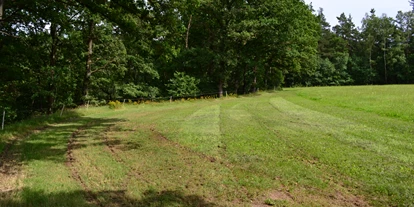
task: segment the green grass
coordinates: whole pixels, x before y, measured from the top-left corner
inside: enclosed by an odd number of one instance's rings
[[[16,181],[8,183],[8,189],[0,191],[0,206],[264,206],[409,206],[414,204],[414,86],[379,86],[296,88],[274,93],[262,93],[257,96],[222,99],[136,105],[126,105],[123,109],[112,110],[107,107],[80,109],[65,118],[14,126],[1,134],[0,146],[6,146],[9,140],[17,139],[7,154],[15,153],[8,166],[19,171],[13,176],[0,173],[0,180],[11,177]]]

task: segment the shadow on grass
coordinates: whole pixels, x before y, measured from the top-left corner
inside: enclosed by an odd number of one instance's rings
[[[48,193],[40,191],[33,191],[29,189],[23,189],[22,196],[18,199],[10,199],[11,195],[16,192],[0,192],[0,207],[6,206],[9,207],[34,207],[40,206],[44,207],[55,206],[74,206],[78,207],[89,206],[116,206],[147,207],[151,206],[154,207],[175,206],[186,207],[208,207],[217,206],[217,204],[209,202],[200,196],[196,195],[186,195],[179,191],[163,191],[159,192],[148,190],[142,194],[142,199],[136,199],[128,197],[125,193],[125,191],[104,191],[93,193],[95,198],[87,202],[85,197],[92,194],[89,192],[80,191],[56,193]]]
[[[52,115],[48,117],[41,117],[23,121],[12,126],[7,130],[8,136],[16,137],[12,139],[5,139],[6,133],[0,134],[0,172],[5,175],[13,173],[23,164],[26,164],[36,160],[49,161],[62,163],[66,161],[69,149],[68,144],[71,150],[87,147],[92,144],[85,144],[84,140],[91,139],[95,139],[93,145],[108,145],[115,146],[120,145],[126,149],[133,149],[139,147],[136,143],[123,143],[117,140],[112,140],[109,142],[101,136],[107,129],[111,128],[111,131],[115,131],[120,130],[116,127],[111,127],[119,123],[127,120],[114,118],[97,118],[85,117],[75,112],[70,112],[62,117]]]
[[[96,118],[86,117],[76,114],[72,114],[69,117],[37,121],[27,122],[14,128],[10,128],[9,133],[18,134],[17,142],[3,144],[3,146],[7,145],[8,150],[1,153],[3,159],[0,168],[1,172],[0,175],[0,207],[28,206],[27,207],[42,206],[46,207],[51,206],[154,206],[181,206],[185,207],[196,206],[217,206],[205,200],[201,196],[195,195],[187,195],[180,191],[153,191],[149,190],[141,194],[140,198],[132,198],[124,191],[107,191],[91,192],[86,189],[73,191],[51,192],[36,190],[29,187],[15,188],[18,186],[9,186],[12,188],[2,188],[2,178],[7,179],[15,175],[13,173],[22,166],[35,161],[45,161],[61,163],[65,163],[68,159],[70,150],[82,148],[94,145],[108,145],[125,150],[136,149],[141,147],[140,143],[128,142],[123,142],[119,140],[108,140],[104,138],[105,133],[109,131],[126,131],[116,126],[117,123],[126,121],[122,119],[106,118]],[[93,139],[93,142],[87,142],[89,139]]]
[[[21,144],[24,162],[29,162],[33,160],[45,160],[61,162],[65,159],[65,156],[68,151],[68,146],[71,139],[76,141],[70,144],[71,150],[87,147],[82,140],[89,139],[97,139],[94,145],[106,145],[105,140],[100,137],[100,133],[104,133],[105,129],[115,125],[116,123],[126,121],[121,119],[101,119],[85,117],[78,117],[76,119],[50,126],[43,130],[26,138]],[[121,144],[120,142],[115,141],[110,144],[114,145]]]
[[[59,114],[45,115],[33,117],[29,119],[14,123],[10,125],[6,125],[4,130],[0,130],[0,155],[7,152],[18,140],[26,138],[36,132],[45,130],[50,128],[49,124],[52,124],[64,122],[69,122],[78,119],[82,115],[74,111],[67,111],[61,117]]]

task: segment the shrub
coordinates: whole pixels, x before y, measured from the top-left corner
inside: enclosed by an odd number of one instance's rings
[[[110,101],[108,104],[110,109],[120,109],[124,106],[123,105],[120,101],[116,100],[118,101]]]
[[[174,74],[174,78],[169,80],[169,84],[166,84],[166,85],[168,89],[168,93],[173,96],[177,97],[194,96],[199,93],[198,85],[199,83],[201,81],[193,77],[187,75],[183,72],[175,72]]]
[[[229,93],[228,96],[229,97],[238,97],[238,94],[233,93]]]

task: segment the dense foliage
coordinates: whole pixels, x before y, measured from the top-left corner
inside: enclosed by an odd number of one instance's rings
[[[414,63],[414,42],[412,37],[414,30],[414,16],[412,11],[406,12],[398,12],[396,19],[389,17],[385,14],[378,16],[373,8],[363,19],[361,28],[357,28],[353,22],[351,16],[347,16],[343,13],[337,18],[339,24],[331,28],[331,26],[326,22],[322,8],[317,13],[321,27],[318,48],[318,65],[315,71],[308,80],[303,80],[302,84],[307,85],[350,85],[379,84],[401,84],[414,83],[414,71],[410,63]]]
[[[120,1],[98,0],[39,0],[35,1],[23,0],[16,1],[0,0],[0,109],[6,109],[8,120],[22,119],[34,113],[50,113],[64,106],[74,106],[91,101],[102,104],[104,100],[147,98],[184,94],[174,89],[202,93],[216,92],[221,96],[225,90],[234,93],[247,93],[262,89],[273,89],[281,86],[410,83],[414,83],[414,69],[410,63],[414,62],[413,12],[400,12],[395,19],[385,16],[377,16],[374,10],[364,18],[362,28],[355,28],[351,18],[342,14],[338,19],[340,24],[331,28],[324,18],[322,10],[316,12],[301,0],[186,0],[144,1],[126,0]],[[191,89],[186,89],[180,81],[191,81]]]

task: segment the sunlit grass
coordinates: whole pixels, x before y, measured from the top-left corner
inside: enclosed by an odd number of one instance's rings
[[[85,206],[245,206],[269,204],[291,206],[367,206],[411,205],[414,201],[414,127],[414,86],[366,86],[362,87],[332,87],[287,89],[276,93],[262,93],[257,96],[213,100],[183,101],[133,105],[126,105],[121,109],[114,110],[107,107],[92,107],[77,110],[83,116],[57,124],[50,123],[46,129],[25,138],[17,148],[21,150],[24,173],[23,185],[16,195],[0,204],[10,206],[57,206],[55,204]],[[68,144],[74,162],[68,163]]]

